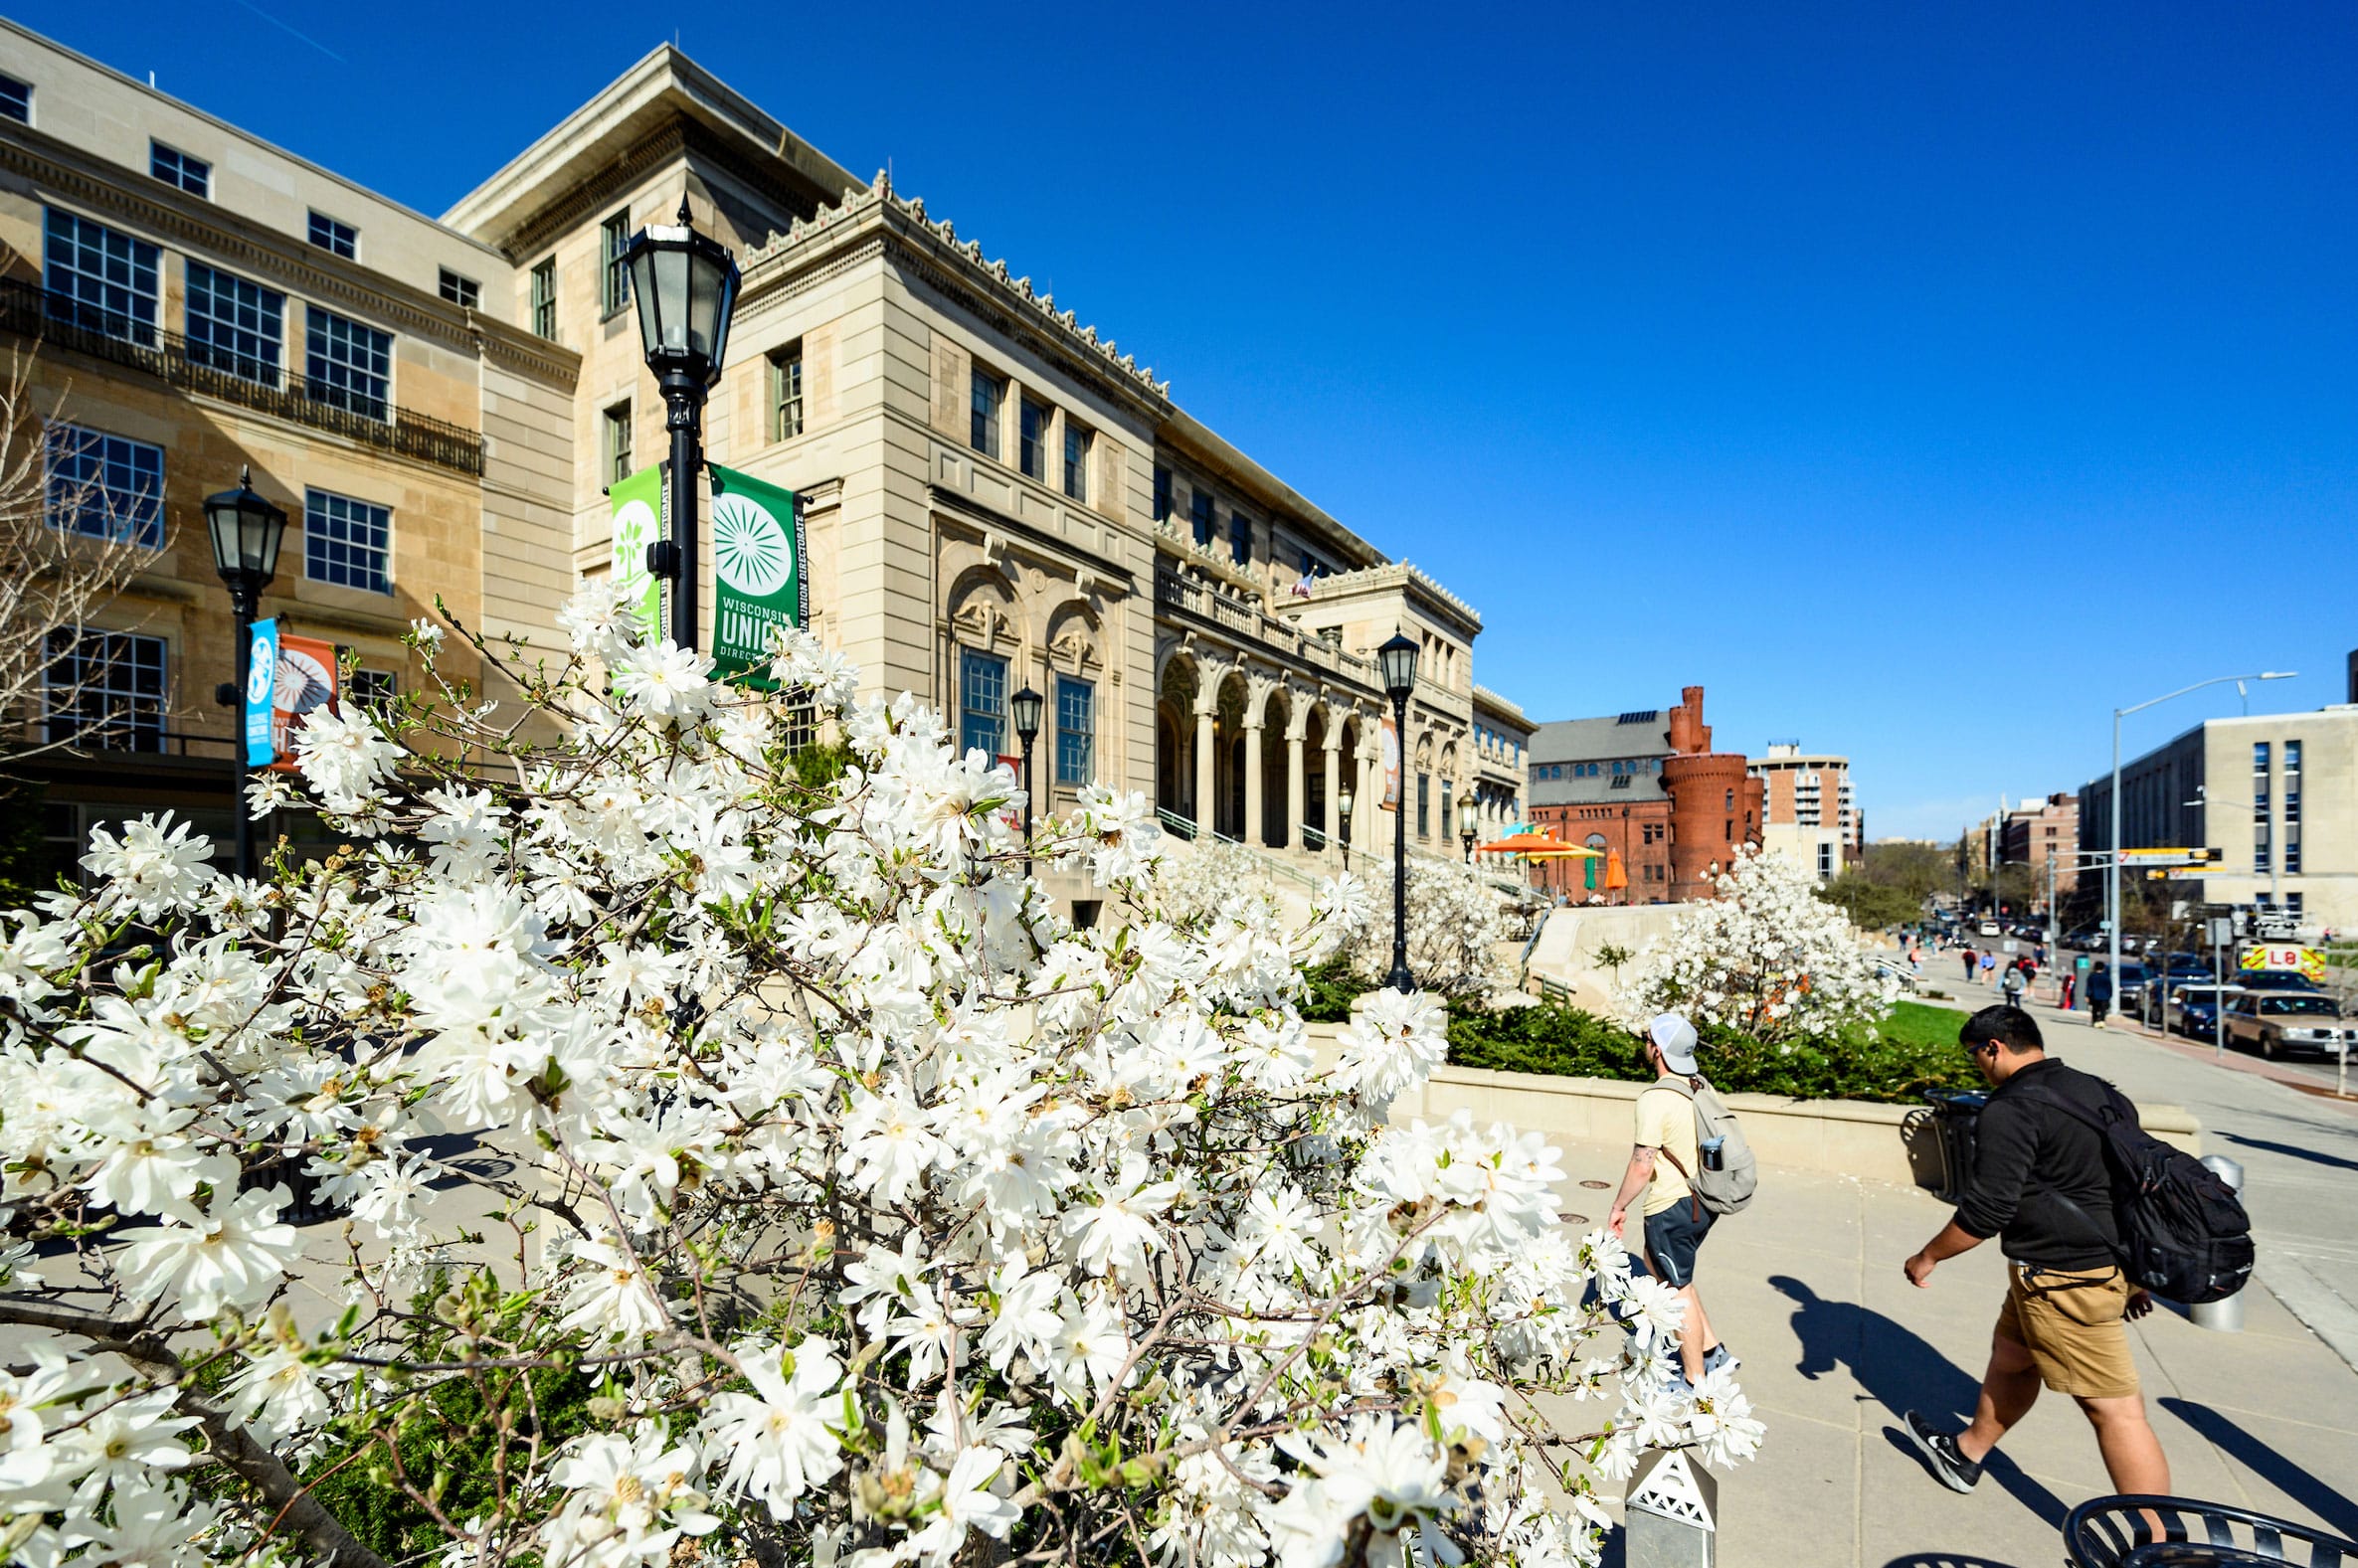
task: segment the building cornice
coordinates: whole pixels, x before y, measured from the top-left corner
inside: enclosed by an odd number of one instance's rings
[[[1520,705],[1491,689],[1476,683],[1471,690],[1476,707],[1486,707],[1492,711],[1528,725],[1532,723]]]
[[[9,123],[0,139],[0,166],[26,177],[39,187],[91,209],[115,215],[212,258],[236,263],[309,297],[356,306],[413,334],[462,350],[474,349],[476,313],[353,263],[182,192],[146,174],[114,164],[93,162],[69,144],[29,127]]]
[[[1319,577],[1310,584],[1310,602],[1399,590],[1406,597],[1424,599],[1427,608],[1459,622],[1469,642],[1480,631],[1483,623],[1479,611],[1411,563],[1399,561]]]

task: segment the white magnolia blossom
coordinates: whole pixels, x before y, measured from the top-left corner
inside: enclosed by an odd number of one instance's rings
[[[1498,885],[1496,870],[1418,854],[1408,863],[1405,935],[1409,966],[1420,985],[1454,994],[1479,995],[1510,984],[1505,945],[1513,936],[1510,919],[1515,900]],[[1355,970],[1381,977],[1391,968],[1394,931],[1390,857],[1385,852],[1367,867],[1366,903],[1373,916],[1359,931],[1348,953]]]
[[[1795,860],[1745,848],[1717,883],[1718,897],[1686,907],[1674,919],[1670,933],[1647,943],[1630,967],[1621,997],[1620,1018],[1634,1029],[1663,1010],[1680,1010],[1699,1022],[1723,1025],[1770,1043],[1831,1033],[1854,1021],[1874,1022],[1888,1013],[1897,995],[1897,980],[1879,973],[1842,909],[1817,896],[1817,880]]]
[[[86,889],[0,919],[0,1206],[19,1242],[0,1258],[0,1531],[14,1560],[40,1564],[441,1561],[448,1568],[648,1568],[696,1557],[863,1568],[1123,1555],[1169,1567],[1593,1562],[1603,1519],[1591,1481],[1627,1473],[1641,1443],[1697,1445],[1718,1464],[1748,1456],[1762,1431],[1724,1377],[1672,1396],[1678,1306],[1632,1278],[1617,1242],[1560,1226],[1558,1151],[1472,1116],[1391,1128],[1384,1107],[1442,1060],[1441,1012],[1428,995],[1375,994],[1326,1068],[1296,1009],[1303,968],[1366,922],[1365,889],[1332,886],[1299,933],[1262,905],[1159,888],[1164,846],[1145,800],[1094,785],[1023,844],[1015,780],[912,698],[853,703],[854,671],[802,633],[788,633],[760,691],[640,635],[611,589],[591,589],[565,614],[573,656],[532,663],[473,638],[413,632],[428,691],[380,711],[312,716],[297,750],[304,786],[344,845],[258,885],[214,876],[204,840],[165,819],[94,837]],[[822,787],[800,782],[789,737],[799,704],[844,740],[849,771]],[[1027,859],[1101,888],[1117,918],[1077,930],[1024,873]],[[489,662],[538,712],[491,711],[473,696]],[[1566,1428],[1549,1394],[1603,1399]]]

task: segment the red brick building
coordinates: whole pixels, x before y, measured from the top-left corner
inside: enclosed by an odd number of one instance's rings
[[[1535,871],[1536,885],[1578,902],[1601,896],[1613,904],[1671,902],[1710,894],[1710,867],[1727,858],[1719,843],[1757,842],[1761,810],[1760,783],[1746,778],[1744,758],[1709,755],[1710,729],[1702,723],[1703,687],[1685,687],[1680,707],[1542,724],[1533,734],[1530,750],[1530,818],[1561,840],[1619,857],[1629,882],[1625,889],[1607,891],[1606,860],[1544,862]],[[1683,838],[1690,844],[1693,875],[1682,876],[1676,845]],[[1725,802],[1727,810],[1713,809],[1715,797]]]

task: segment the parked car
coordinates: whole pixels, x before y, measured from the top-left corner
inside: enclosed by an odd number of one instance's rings
[[[2139,1013],[2148,976],[2145,964],[2124,958],[2114,979],[2113,1007],[2119,1012],[2132,1014]]]
[[[2239,992],[2235,986],[2224,986],[2214,981],[2183,982],[2169,989],[2165,1027],[2171,1031],[2202,1039],[2215,1039],[2218,1032],[2218,1015],[2223,995],[2230,1000]]]
[[[2303,975],[2291,971],[2273,970],[2240,972],[2234,982],[2242,989],[2254,991],[2291,992],[2309,994],[2323,994],[2322,989]]]
[[[2229,995],[2226,1030],[2231,1043],[2256,1050],[2266,1059],[2300,1051],[2338,1058],[2358,1039],[2358,1021],[2342,1017],[2332,997],[2321,994],[2243,991]]]
[[[1999,922],[1993,919],[1985,919],[1978,925],[1978,932],[1980,936],[1994,938],[2002,935],[2001,928]]]

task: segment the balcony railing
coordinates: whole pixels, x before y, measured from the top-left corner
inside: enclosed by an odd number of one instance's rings
[[[1302,629],[1293,621],[1270,613],[1249,601],[1212,584],[1191,579],[1159,564],[1156,576],[1156,598],[1160,605],[1182,610],[1312,667],[1319,668],[1373,688],[1380,684],[1373,662]]]
[[[405,411],[345,387],[282,372],[274,363],[246,358],[223,346],[193,341],[135,317],[108,312],[20,279],[0,279],[0,329],[150,374],[172,385],[454,471],[479,477],[485,466],[481,433]]]

